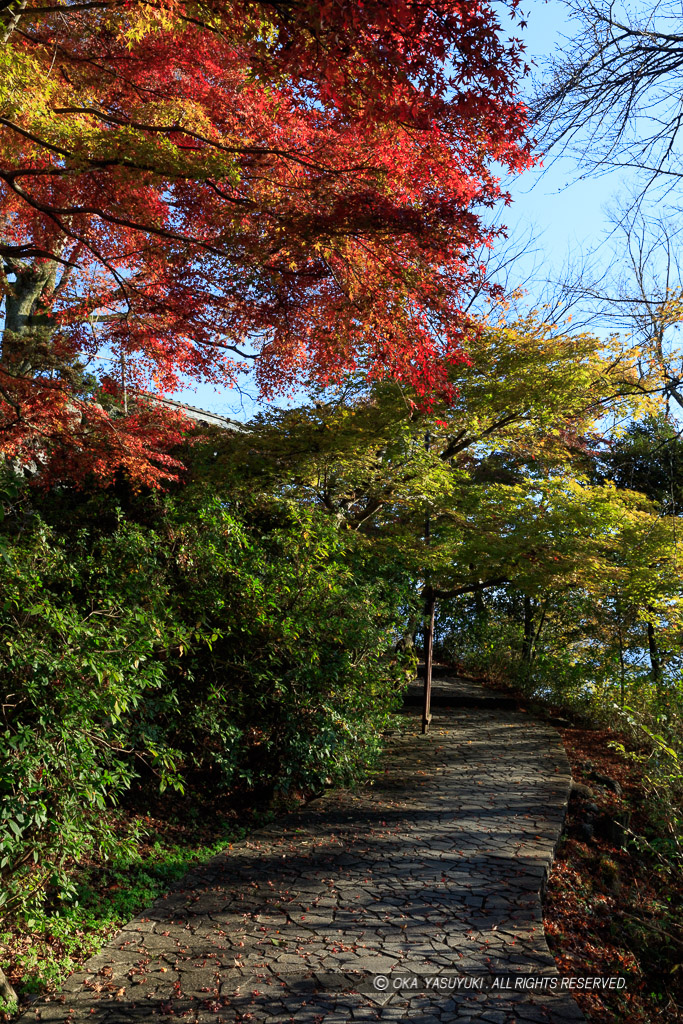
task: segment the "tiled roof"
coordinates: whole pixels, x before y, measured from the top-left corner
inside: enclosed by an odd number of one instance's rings
[[[237,431],[242,431],[246,428],[242,423],[200,408],[195,407],[170,399],[148,395],[147,397],[160,404],[173,408],[191,418],[197,420],[221,427],[225,429]]]

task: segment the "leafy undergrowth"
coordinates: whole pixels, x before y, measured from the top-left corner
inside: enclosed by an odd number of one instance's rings
[[[12,965],[8,977],[20,997],[19,1013],[37,996],[58,989],[69,975],[99,950],[119,928],[171,887],[194,865],[205,861],[232,842],[240,840],[254,827],[273,815],[265,812],[251,814],[218,811],[201,816],[190,808],[169,818],[138,815],[121,815],[117,824],[121,837],[121,852],[105,861],[92,858],[74,871],[75,894],[64,900],[55,892],[33,919],[3,925],[0,931],[0,963]],[[0,1020],[10,1021],[13,1015],[7,1006],[0,1006]]]
[[[627,763],[608,745],[619,738],[609,731],[567,727],[561,731],[575,781],[591,790],[572,795],[565,828],[546,892],[544,918],[547,938],[561,974],[625,977],[627,986],[621,991],[577,993],[576,998],[591,1024],[650,1024],[680,1021],[683,1016],[683,931],[679,909],[683,906],[683,879],[675,864],[657,850],[658,833],[651,807],[641,788],[637,767]],[[600,784],[603,779],[613,780],[609,785]],[[622,793],[613,791],[615,781]]]

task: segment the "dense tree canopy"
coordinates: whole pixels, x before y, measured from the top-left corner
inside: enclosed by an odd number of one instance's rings
[[[524,110],[514,90],[522,68],[519,42],[505,39],[492,6],[463,0],[321,3],[131,3],[28,2],[5,6],[0,72],[0,191],[5,321],[0,366],[2,451],[24,461],[53,452],[55,472],[109,475],[117,465],[146,480],[158,479],[173,468],[164,454],[163,426],[150,407],[128,402],[129,391],[175,388],[180,375],[227,384],[252,365],[264,396],[312,379],[327,382],[349,369],[406,380],[427,397],[447,386],[447,366],[460,357],[470,323],[462,307],[468,291],[482,283],[476,250],[496,234],[482,219],[502,194],[498,168],[517,171],[529,163]],[[104,351],[110,360],[108,372],[89,379],[80,366]],[[125,417],[114,418],[103,391],[117,398],[125,391]]]
[[[624,435],[609,445],[600,459],[597,467],[601,475],[615,482],[620,488],[640,491],[656,502],[664,516],[679,516],[683,510],[683,444],[680,433],[672,422],[663,415],[632,423]]]

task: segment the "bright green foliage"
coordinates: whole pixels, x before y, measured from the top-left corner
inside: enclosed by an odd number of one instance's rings
[[[683,515],[683,441],[675,424],[663,416],[655,417],[651,416],[642,421],[632,423],[629,428],[604,454],[598,461],[597,470],[602,476],[615,482],[619,487],[640,491],[657,503],[663,515]]]
[[[188,631],[173,621],[164,607],[164,593],[147,587],[155,552],[139,529],[124,525],[94,549],[83,532],[67,541],[37,519],[12,540],[9,559],[0,563],[1,623],[0,671],[6,693],[0,735],[0,790],[1,796],[0,869],[3,879],[0,910],[26,909],[36,897],[39,901],[47,884],[65,886],[68,864],[95,846],[107,850],[115,840],[103,812],[127,789],[136,771],[136,759],[144,760],[164,784],[179,785],[176,753],[167,745],[159,750],[152,737],[139,733],[134,751],[129,748],[131,723],[138,715],[141,702],[174,709],[177,705],[172,693],[162,692],[166,672],[159,656],[178,648]]]
[[[468,364],[459,364],[450,372],[458,396],[454,404],[420,413],[410,393],[396,385],[359,386],[323,398],[316,406],[278,413],[262,420],[250,435],[230,439],[227,461],[242,466],[242,485],[247,491],[256,477],[298,501],[326,510],[340,523],[404,559],[417,581],[428,575],[434,587],[443,593],[515,579],[530,586],[587,572],[596,559],[595,572],[603,572],[602,545],[621,530],[623,498],[611,487],[591,487],[584,472],[590,436],[606,418],[647,411],[652,401],[643,397],[628,360],[618,352],[601,353],[601,341],[588,335],[569,337],[532,316],[517,324],[486,325],[470,342]],[[430,545],[424,545],[427,516],[430,523]]]
[[[364,537],[387,565],[401,566],[419,592],[430,586],[437,596],[437,628],[441,654],[470,668],[520,680],[529,690],[629,728],[628,713],[640,738],[662,734],[671,749],[680,748],[680,655],[683,618],[681,527],[674,518],[662,516],[662,465],[638,451],[652,434],[652,450],[669,438],[660,462],[675,448],[672,428],[656,425],[656,379],[649,383],[638,374],[634,355],[587,335],[568,336],[532,316],[521,322],[486,326],[471,342],[468,362],[451,371],[458,396],[453,406],[420,413],[407,391],[387,384],[322,395],[317,405],[265,417],[250,437],[230,439],[230,457],[242,467],[236,484],[247,490],[260,478],[298,502],[327,511],[339,525]],[[636,487],[623,478],[638,448]],[[404,616],[406,634],[417,632],[421,615]]]
[[[397,701],[404,674],[392,652],[402,602],[411,597],[405,582],[381,565],[360,539],[340,532],[329,518],[288,499],[270,496],[232,510],[217,498],[203,506],[195,523],[183,509],[182,525],[173,527],[179,572],[179,609],[184,620],[194,619],[213,634],[210,653],[196,645],[189,653],[176,691],[181,706],[183,734],[173,741],[183,745],[189,762],[203,771],[203,785],[318,788],[326,781],[350,782],[377,753],[380,736]]]
[[[316,790],[328,781],[350,782],[373,760],[406,676],[393,650],[404,585],[379,574],[373,555],[351,536],[342,536],[326,516],[273,496],[238,507],[214,492],[197,489],[175,500],[134,499],[125,516],[113,500],[101,495],[74,508],[72,495],[44,497],[41,520],[26,498],[6,520],[9,559],[0,565],[2,594],[0,668],[7,692],[0,735],[3,910],[26,913],[46,891],[68,887],[68,868],[94,846],[107,853],[118,843],[109,810],[131,787],[201,790],[202,799],[235,788],[264,796],[276,790]]]

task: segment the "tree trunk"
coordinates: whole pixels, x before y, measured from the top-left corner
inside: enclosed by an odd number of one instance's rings
[[[51,361],[46,357],[50,349],[50,344],[55,328],[41,308],[41,301],[44,296],[51,294],[56,282],[57,264],[46,260],[41,266],[30,265],[17,272],[9,294],[5,298],[5,321],[3,330],[1,363],[15,374],[30,377],[36,369],[43,369],[45,364]]]
[[[9,4],[3,4],[3,22],[6,26],[3,32],[0,41],[0,45],[5,45],[18,25],[22,14],[26,6],[26,0],[24,0],[12,11],[8,11]]]
[[[18,998],[14,989],[8,980],[1,967],[0,970],[0,997],[9,1003],[14,1003],[18,1002]]]
[[[531,662],[534,632],[533,629],[534,607],[533,599],[524,594],[524,629],[522,649],[522,663],[528,667]]]
[[[621,603],[618,593],[615,599],[615,607],[617,622],[617,633],[619,648],[620,686],[620,705],[623,709],[625,702],[625,670],[624,647],[623,622],[622,617]]]
[[[618,636],[619,642],[619,654],[620,676],[620,705],[623,709],[625,702],[625,670],[624,649],[622,631],[620,627]]]
[[[648,620],[647,625],[648,644],[651,668],[651,676],[654,686],[659,689],[662,679],[661,664],[659,651],[655,631],[652,623]]]
[[[487,610],[483,595],[483,591],[481,588],[475,589],[474,594],[475,616],[477,625],[483,626],[487,618]]]

